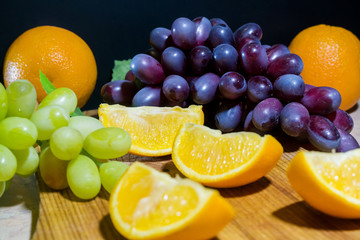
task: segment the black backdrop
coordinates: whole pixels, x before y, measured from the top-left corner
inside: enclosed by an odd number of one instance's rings
[[[52,25],[62,27],[72,31],[85,40],[92,50],[96,58],[98,69],[98,78],[96,87],[89,101],[83,109],[96,109],[101,102],[100,93],[101,86],[110,80],[114,60],[128,59],[149,48],[149,32],[156,27],[165,27],[170,28],[172,22],[179,17],[187,17],[192,19],[198,16],[205,16],[209,18],[219,17],[225,20],[234,31],[241,25],[247,22],[256,22],[262,27],[264,35],[261,43],[268,44],[282,43],[288,45],[293,37],[304,28],[321,23],[344,27],[360,37],[360,0],[349,1],[345,0],[337,1],[298,0],[294,1],[288,0],[273,1],[269,0],[244,0],[232,1],[224,0],[220,1],[212,0],[161,1],[135,0],[128,1],[116,0],[89,1],[81,0],[39,0],[35,1],[23,0],[0,0],[0,62],[1,70],[6,51],[12,42],[23,32],[33,27],[43,25]]]

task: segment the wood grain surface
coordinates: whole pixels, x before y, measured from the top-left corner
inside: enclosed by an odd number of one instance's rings
[[[333,218],[315,210],[305,203],[291,187],[286,176],[286,170],[289,162],[299,149],[313,149],[309,144],[292,141],[287,137],[280,135],[277,137],[284,147],[284,154],[275,167],[267,175],[255,182],[241,187],[226,189],[219,189],[220,193],[231,203],[235,210],[235,217],[218,235],[214,240],[256,239],[360,239],[360,220],[348,220]],[[115,230],[109,217],[108,206],[109,195],[103,188],[97,198],[90,201],[83,201],[75,197],[70,190],[54,191],[48,188],[37,175],[40,203],[37,225],[33,220],[31,239],[121,239],[125,239]],[[169,156],[157,158],[140,157],[128,154],[118,160],[131,164],[135,161],[141,161],[162,171],[166,171],[173,175],[178,173]],[[360,142],[360,111],[357,107],[352,110],[351,114],[356,124],[352,133]],[[95,112],[88,112],[89,115]]]

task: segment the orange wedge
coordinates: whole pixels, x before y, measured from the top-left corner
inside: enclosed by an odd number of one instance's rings
[[[287,171],[287,175],[290,183],[294,190],[310,205],[316,209],[324,213],[335,217],[344,218],[360,218],[360,176],[359,172],[360,160],[360,148],[343,153],[331,153],[317,152],[313,151],[309,152],[301,151],[294,156],[290,163]]]
[[[280,158],[283,152],[282,146],[275,138],[270,135],[261,136],[255,133],[249,132],[240,132],[223,134],[218,130],[214,130],[207,127],[195,124],[185,124],[180,130],[174,142],[172,157],[173,161],[176,166],[186,177],[204,184],[204,185],[221,188],[228,187],[235,187],[247,184],[253,182],[262,177],[272,169]]]
[[[125,129],[130,135],[132,140],[132,144],[129,152],[133,154],[144,156],[162,156],[171,154],[173,142],[177,132],[184,123],[191,123],[204,124],[204,116],[201,105],[192,105],[187,108],[173,107],[155,107],[151,106],[133,107],[127,107],[119,105],[115,105],[101,104],[98,111],[99,113],[99,118],[105,127],[119,127]]]
[[[230,204],[222,197],[217,190],[205,188],[200,184],[188,179],[172,178],[167,173],[163,173],[141,163],[135,161],[128,169],[121,178],[111,193],[109,202],[110,216],[115,227],[123,236],[129,239],[163,239],[169,240],[176,239],[180,240],[201,239],[209,239],[217,235],[234,216],[234,211]]]

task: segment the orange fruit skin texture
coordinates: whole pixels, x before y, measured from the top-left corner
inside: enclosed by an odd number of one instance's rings
[[[301,75],[306,83],[316,86],[327,86],[332,87],[338,90],[342,97],[342,102],[340,108],[345,111],[348,110],[356,104],[360,97],[360,43],[358,38],[351,32],[341,27],[325,25],[321,24],[307,28],[300,32],[292,41],[289,46],[290,51],[300,56],[304,64],[304,68]]]
[[[316,173],[314,168],[308,161],[309,157],[307,152],[301,151],[294,156],[289,165],[287,171],[287,177],[293,189],[312,207],[328,215],[340,218],[351,219],[360,218],[360,199],[357,199],[347,196],[340,191],[330,186]],[[359,158],[360,154],[360,149],[356,149],[351,153],[347,152]],[[325,153],[328,154],[335,154],[333,153]]]
[[[177,240],[204,239],[210,239],[217,235],[233,218],[235,213],[233,207],[220,194],[217,190],[206,188],[199,184],[186,179],[182,179],[172,178],[165,173],[156,170],[139,162],[134,162],[126,171],[119,180],[117,184],[114,188],[110,196],[109,207],[110,216],[115,227],[118,231],[128,239]],[[163,201],[165,194],[170,202],[169,204],[177,206],[182,201],[180,196],[185,196],[190,193],[181,189],[189,187],[195,195],[189,195],[194,198],[192,202],[186,204],[182,204],[177,211],[184,211],[177,219],[168,207],[160,208],[158,207],[167,202]],[[134,207],[140,207],[146,209],[146,204],[154,204],[150,209],[150,213],[142,212],[141,217],[147,218],[146,225],[137,223],[136,219],[140,216],[134,212]],[[155,212],[167,216],[168,222],[163,220],[157,221],[153,219],[151,212]],[[169,188],[162,193],[161,193],[165,188]],[[160,196],[155,196],[160,192]],[[123,209],[126,204],[127,209]]]
[[[178,130],[179,130],[184,123],[191,123],[204,124],[204,116],[201,105],[191,105],[187,108],[173,107],[156,107],[152,106],[132,107],[128,107],[116,104],[111,105],[105,104],[101,104],[98,110],[99,119],[105,127],[119,127],[124,129],[130,134],[132,142],[129,153],[141,156],[165,156],[171,154],[173,142]]]
[[[78,100],[78,107],[83,107],[88,100],[95,87],[97,76],[97,68],[94,56],[88,45],[76,34],[68,30],[59,27],[51,26],[40,26],[28,30],[22,34],[12,43],[7,52],[4,61],[3,76],[4,74],[4,84],[6,87],[12,82],[18,79],[25,79],[30,81],[36,89],[38,103],[47,95],[41,84],[39,76],[39,70],[43,72],[56,88],[63,87],[67,87],[71,89],[76,93]]]
[[[243,132],[222,134],[217,130],[213,130],[203,126],[192,124],[185,124],[180,130],[174,142],[173,149],[172,158],[175,165],[179,171],[187,177],[206,186],[218,188],[226,188],[242,186],[253,182],[266,175],[276,164],[281,157],[283,152],[283,147],[275,138],[270,135],[261,136],[255,133],[247,132]],[[224,165],[223,161],[227,162]]]

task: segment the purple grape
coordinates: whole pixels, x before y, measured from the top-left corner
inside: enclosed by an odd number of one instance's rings
[[[272,96],[273,90],[273,86],[270,80],[264,76],[254,76],[249,79],[247,85],[247,96],[251,102],[257,103],[263,100]]]
[[[217,128],[223,132],[231,132],[236,129],[239,125],[241,121],[242,113],[242,102],[226,101],[220,105],[220,106],[218,110],[215,115],[215,124]]]
[[[197,75],[201,75],[207,72],[208,72],[209,68],[212,58],[212,53],[210,49],[205,46],[195,46],[191,51],[188,58],[190,67],[193,73]]]
[[[289,74],[293,74],[298,75],[302,72],[303,68],[303,62],[301,58],[298,55],[290,53],[291,54],[286,54],[278,57],[274,60],[270,62],[267,71],[266,75],[270,78],[268,79],[274,80],[280,76],[282,75]]]
[[[196,41],[196,24],[188,18],[187,18],[182,17],[178,18],[172,23],[171,32],[172,39],[175,45],[180,48],[184,50],[188,50],[192,48],[195,45]]]
[[[162,106],[164,101],[164,98],[160,86],[146,86],[137,92],[133,98],[132,102],[132,106],[136,107],[141,106]]]
[[[136,78],[132,71],[130,70],[126,73],[125,78],[125,80],[130,80],[128,81],[134,82]]]
[[[223,19],[219,18],[214,18],[210,19],[210,22],[212,26],[218,25],[222,24],[220,25],[224,25],[228,27],[228,25]]]
[[[228,99],[233,100],[238,98],[242,96],[246,93],[247,88],[247,84],[245,79],[240,73],[234,72],[226,72],[220,79],[219,86],[219,90],[222,96]]]
[[[290,49],[289,51],[288,47],[283,44],[275,44],[266,50],[270,64],[272,62],[279,57],[288,54],[290,54]]]
[[[331,113],[326,116],[335,126],[338,129],[340,129],[349,133],[352,131],[354,124],[352,117],[345,111],[341,109],[337,109],[337,110]]]
[[[305,89],[304,94],[305,94],[311,89],[316,87],[314,86],[309,84],[305,84]]]
[[[236,50],[232,45],[228,44],[219,44],[213,51],[214,66],[218,73],[222,75],[223,74],[229,71],[236,71],[238,66],[238,54]]]
[[[208,40],[211,48],[214,48],[221,44],[226,43],[232,45],[233,45],[234,41],[233,40],[233,33],[231,29],[226,25],[222,24],[218,24],[213,26],[210,32]]]
[[[164,81],[162,86],[162,90],[164,94],[165,97],[169,100],[173,102],[179,102],[177,103],[183,102],[188,98],[189,94],[189,87],[188,83],[183,77],[176,75],[169,75]]]
[[[193,80],[190,84],[190,89],[191,97],[194,102],[198,104],[205,104],[209,103],[215,99],[216,93],[217,91],[220,78],[219,76],[213,73],[207,73],[198,78]]]
[[[165,99],[165,106],[169,107],[173,107],[178,106],[184,108],[188,107],[189,106],[187,102],[186,101],[182,102],[173,102],[167,99]]]
[[[272,46],[265,44],[261,45],[264,47],[266,51]]]
[[[302,100],[301,98],[301,103],[308,109],[311,114],[326,115],[337,110],[339,107],[341,103],[341,96],[339,92],[335,89],[330,87],[315,87],[311,89],[303,96]]]
[[[137,91],[135,84],[133,82],[126,80],[117,80],[106,83],[102,86],[100,94],[104,102],[105,102],[109,104],[119,104],[127,106],[130,106],[133,98]]]
[[[268,67],[269,64],[267,54],[266,55],[266,50],[263,48],[261,44],[255,43],[248,43],[242,47],[239,54],[240,56],[240,62],[243,69],[247,74],[252,75],[260,75],[266,71]]]
[[[299,100],[303,97],[305,89],[305,84],[301,76],[292,74],[286,74],[281,76],[276,79],[273,85],[274,89],[274,93],[280,100],[289,101],[294,101]]]
[[[317,115],[312,115],[311,117],[310,115],[310,120],[307,131],[308,140],[309,140],[311,144],[317,148],[322,151],[326,151],[327,152],[338,148],[340,143],[340,136],[339,132],[334,125],[330,120],[323,116]]]
[[[258,24],[254,23],[246,23],[238,28],[234,33],[234,36],[235,42],[238,42],[242,39],[246,37],[253,36],[261,40],[263,33],[261,28]]]
[[[158,61],[160,62],[161,60],[161,53],[155,49],[153,48],[151,48],[149,49],[144,53],[152,57]]]
[[[249,37],[245,37],[238,41],[235,41],[235,46],[238,52],[240,52],[241,48],[247,44],[250,43],[256,43],[260,45],[261,45],[261,43],[259,39],[253,36],[247,36]],[[263,44],[262,46],[264,46]]]
[[[150,43],[153,48],[160,52],[161,52],[166,48],[170,46],[172,42],[171,37],[171,32],[169,29],[161,27],[160,27],[153,29],[150,34]]]
[[[187,60],[185,55],[181,49],[174,47],[167,47],[163,52],[161,56],[161,63],[164,70],[167,75],[176,74],[181,76],[185,75],[187,64]]]
[[[264,100],[257,104],[253,111],[252,122],[256,128],[264,132],[270,131],[271,130],[279,124],[280,114],[283,107],[283,106],[279,100],[275,98],[268,98]]]
[[[209,19],[205,17],[198,17],[192,20],[195,23],[196,27],[196,39],[195,46],[197,46],[204,45],[208,38],[212,27],[211,23]]]
[[[251,111],[249,111],[245,118],[244,123],[244,128],[243,126],[244,131],[251,131],[249,130],[253,127],[252,123],[252,119],[253,111],[252,109]]]
[[[340,135],[340,143],[337,149],[335,150],[338,152],[345,152],[358,148],[360,148],[359,144],[355,138],[349,133],[340,129],[338,129],[338,131]]]
[[[148,55],[144,54],[136,54],[138,55],[134,56],[130,64],[131,70],[136,77],[137,78],[143,82],[149,85],[162,83],[165,78],[164,70],[163,69],[160,63],[154,58]]]
[[[294,137],[302,136],[307,130],[309,124],[310,118],[310,116],[308,110],[301,104],[296,102],[292,102],[288,104],[282,109],[282,110],[280,114],[280,125],[283,131],[288,135]]]

